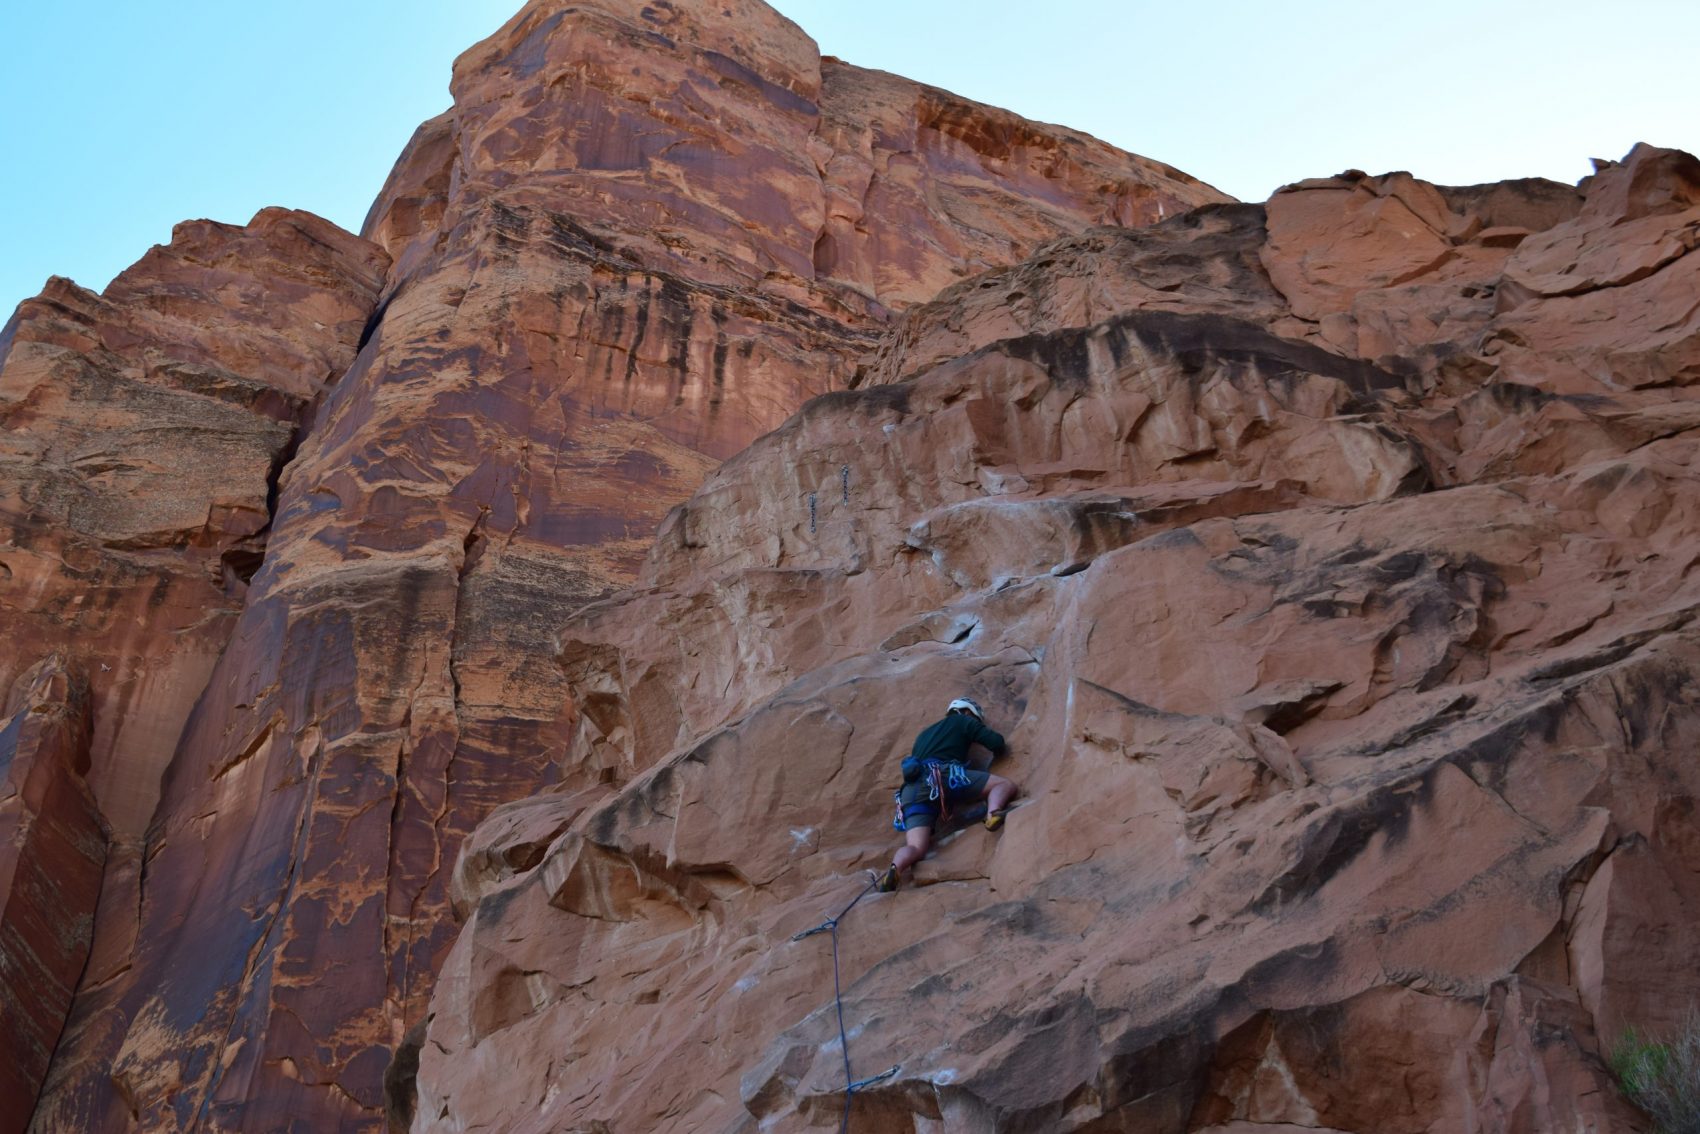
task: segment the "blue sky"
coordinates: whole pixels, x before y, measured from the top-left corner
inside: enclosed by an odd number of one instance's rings
[[[777,0],[833,56],[909,76],[1046,121],[1061,122],[1186,170],[1241,198],[1261,200],[1282,183],[1356,167],[1377,173],[1398,167],[1446,184],[1540,175],[1571,182],[1589,173],[1588,157],[1619,157],[1638,139],[1700,151],[1700,106],[1686,62],[1700,36],[1700,4],[1676,0],[1622,0],[1617,4],[1483,0],[1391,6],[1304,0],[1175,4],[1090,0]],[[73,5],[0,0],[0,122],[7,158],[0,180],[0,319],[56,273],[97,289],[187,217],[243,222],[267,204],[304,208],[355,229],[415,125],[447,107],[449,67],[455,55],[504,23],[521,0],[301,0],[285,5],[178,0],[94,0]]]

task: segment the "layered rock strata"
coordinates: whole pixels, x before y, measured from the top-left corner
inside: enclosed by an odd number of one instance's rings
[[[270,208],[244,226],[188,222],[97,295],[62,279],[19,307],[0,335],[0,619],[8,646],[0,655],[0,689],[9,689],[13,706],[30,697],[46,665],[77,689],[76,712],[87,734],[70,765],[99,810],[76,819],[79,831],[98,820],[110,829],[111,849],[46,876],[58,891],[47,904],[81,935],[79,959],[58,976],[90,992],[130,972],[145,870],[144,837],[180,733],[237,618],[272,526],[278,477],[326,385],[350,366],[374,309],[388,259],[379,249],[310,214]],[[64,1018],[69,998],[37,1036],[9,1032],[5,1060],[41,1073]],[[0,973],[0,996],[36,998],[50,986],[23,969]],[[26,847],[10,843],[0,854],[0,869],[25,870]],[[102,911],[86,967],[81,959],[97,896]],[[5,1092],[28,1121],[27,1095]]]
[[[419,129],[357,238],[306,214],[267,209],[245,227],[190,223],[98,296],[58,280],[0,331],[0,613],[5,617],[0,982],[10,1028],[0,1126],[41,1130],[754,1130],[836,1126],[844,1098],[828,946],[790,938],[846,904],[894,844],[886,822],[896,757],[950,696],[972,692],[1012,740],[1025,800],[1001,835],[952,834],[904,891],[860,903],[840,935],[855,1073],[897,1072],[854,1096],[855,1128],[896,1131],[1641,1130],[1600,1059],[1620,1031],[1677,1026],[1696,989],[1694,476],[1700,162],[1645,146],[1576,188],[1535,181],[1460,188],[1348,172],[1240,206],[1160,163],[832,58],[760,3],[534,3],[456,64],[452,109]]]
[[[44,657],[66,650],[89,675],[94,725],[89,782],[120,839],[139,842],[158,797],[158,781],[261,561],[277,493],[276,480],[324,388],[350,366],[375,305],[388,260],[379,249],[310,214],[269,208],[244,227],[191,221],[114,280],[102,296],[60,279],[20,306],[0,335],[0,572],[0,608],[11,647],[0,656],[0,687],[8,688]]]
[[[90,778],[126,849],[110,868],[96,953],[34,1121],[35,1129],[373,1129],[382,1123],[383,1068],[408,1027],[421,1018],[438,964],[453,935],[448,879],[461,838],[494,806],[559,779],[579,710],[565,676],[548,661],[573,608],[633,579],[659,519],[722,460],[779,424],[809,397],[850,385],[892,315],[955,280],[1024,258],[1040,242],[1101,224],[1144,224],[1223,196],[1169,167],[915,83],[823,58],[802,31],[759,3],[534,3],[456,64],[451,111],[421,127],[373,208],[364,236],[321,232],[296,267],[336,291],[359,266],[348,309],[311,318],[335,349],[304,354],[291,323],[276,352],[226,353],[144,374],[255,417],[247,441],[196,442],[192,423],[145,433],[170,451],[97,471],[114,482],[103,506],[146,531],[116,550],[150,557],[113,603],[140,601],[181,562],[199,592],[121,616],[146,641],[84,645],[96,626],[73,627],[95,685],[95,730],[151,729],[145,757],[96,761]],[[19,312],[8,369],[62,317],[120,320],[149,305],[216,328],[301,314],[258,250],[218,263],[256,265],[252,282],[227,281],[204,313],[189,296],[92,295],[62,284]],[[32,513],[13,540],[42,563],[26,619],[87,589],[54,566],[44,519]],[[193,453],[242,450],[206,475],[224,494],[211,501],[159,487]],[[108,701],[141,664],[174,676],[144,715]],[[130,341],[143,354],[165,349],[149,325]],[[62,378],[37,383],[42,397],[66,399]],[[46,439],[81,427],[42,423]],[[287,227],[268,212],[253,231]]]
[[[1695,994],[1700,639],[1695,635],[1700,407],[1693,394],[1700,165],[1690,155],[1642,147],[1575,189],[1538,182],[1460,189],[1354,174],[1289,187],[1264,206],[1210,206],[1141,232],[1098,231],[1048,244],[1024,264],[961,283],[907,314],[853,390],[830,393],[719,469],[664,525],[639,587],[587,606],[559,626],[555,659],[575,708],[557,787],[499,810],[469,838],[454,874],[463,927],[393,1085],[394,1114],[413,1130],[796,1130],[837,1125],[845,1096],[829,946],[791,937],[846,906],[896,843],[888,821],[898,755],[953,695],[973,694],[1010,738],[1024,801],[996,837],[976,827],[947,838],[904,891],[863,899],[839,929],[853,1074],[897,1073],[853,1096],[852,1128],[885,1131],[1629,1131],[1647,1128],[1617,1093],[1601,1054],[1627,1026],[1658,1033],[1679,1025]]]

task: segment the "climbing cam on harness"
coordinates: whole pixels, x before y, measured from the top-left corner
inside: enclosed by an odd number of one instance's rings
[[[953,817],[949,793],[970,788],[973,782],[967,768],[958,763],[946,761],[917,761],[911,756],[902,763],[906,783],[923,776],[928,784],[927,803],[936,805],[941,817],[948,821]],[[892,826],[899,832],[906,831],[904,812],[903,789],[899,788],[894,797],[896,809]],[[911,765],[919,765],[918,771]]]

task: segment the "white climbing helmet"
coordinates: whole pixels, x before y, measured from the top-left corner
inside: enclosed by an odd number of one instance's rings
[[[971,713],[983,724],[985,719],[983,710],[977,702],[970,698],[960,697],[950,702],[947,713],[959,710],[965,710]]]

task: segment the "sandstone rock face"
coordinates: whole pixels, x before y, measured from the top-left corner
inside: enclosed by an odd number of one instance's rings
[[[188,569],[208,593],[185,602],[206,642],[155,729],[172,760],[156,799],[152,778],[120,800],[126,832],[146,829],[146,879],[119,872],[123,929],[102,940],[33,1124],[35,1129],[370,1130],[382,1123],[384,1065],[424,1006],[453,931],[451,877],[461,840],[494,806],[561,779],[580,709],[553,656],[576,607],[634,579],[660,519],[718,464],[782,422],[810,397],[850,385],[894,313],[969,275],[1020,260],[1041,242],[1096,226],[1145,224],[1224,197],[1169,167],[908,81],[823,58],[800,29],[757,2],[536,2],[456,63],[451,110],[421,127],[371,211],[363,240],[325,233],[324,247],[373,267],[348,318],[314,318],[335,333],[336,358],[284,351],[259,375],[232,358],[217,365],[289,394],[272,431],[255,426],[272,482],[234,465],[220,477],[233,491]],[[266,279],[246,290],[232,284],[210,322],[280,305]],[[156,614],[173,644],[203,641]],[[341,279],[311,254],[300,269]]]
[[[6,1059],[0,1063],[0,1132],[19,1134],[25,1130],[88,955],[107,846],[107,831],[83,776],[89,769],[89,709],[86,682],[59,657],[44,660],[22,679],[6,707],[11,715],[0,729],[0,879],[0,1017],[6,1021]]]
[[[0,688],[23,690],[53,657],[60,683],[76,684],[84,737],[72,766],[110,828],[112,848],[53,875],[66,922],[94,916],[96,889],[102,911],[86,970],[80,955],[59,978],[94,989],[129,971],[141,901],[144,836],[179,735],[236,620],[270,530],[278,473],[325,386],[349,366],[376,303],[388,259],[379,249],[308,213],[265,209],[246,226],[188,222],[97,295],[61,279],[21,306],[0,334],[0,620],[8,648],[0,654]],[[9,1032],[2,1062],[18,1061],[38,1076],[62,1022],[38,1037]],[[0,870],[28,871],[21,847],[5,845]],[[75,1063],[62,1053],[54,1076]]]
[[[382,252],[310,214],[271,208],[244,227],[197,222],[179,225],[170,245],[156,247],[98,296],[62,279],[20,306],[0,337],[0,569],[7,583],[0,596],[10,647],[0,658],[0,685],[8,687],[47,654],[70,648],[90,677],[95,726],[89,779],[120,839],[139,841],[157,798],[157,782],[263,554],[276,478],[314,401],[351,364],[388,264]]]
[[[392,1092],[392,1117],[412,1130],[794,1130],[836,1127],[846,1096],[828,942],[792,936],[846,907],[897,843],[888,823],[899,756],[953,695],[973,694],[1008,737],[1024,800],[997,836],[976,826],[946,838],[898,894],[865,896],[838,933],[852,1074],[897,1073],[854,1094],[851,1128],[884,1131],[1632,1131],[1646,1128],[1614,1088],[1601,1053],[1627,1025],[1656,1032],[1677,1025],[1700,989],[1695,970],[1700,644],[1695,632],[1700,420],[1689,356],[1700,336],[1689,277],[1700,172],[1689,155],[1643,147],[1574,190],[1537,182],[1457,189],[1355,174],[1289,187],[1264,206],[1208,206],[1149,229],[1062,238],[1019,265],[958,284],[904,316],[851,390],[828,393],[722,467],[664,524],[639,586],[581,608],[555,630],[571,735],[550,791],[498,809],[467,841],[454,876],[463,925]]]
[[[845,1078],[896,1069],[850,1099],[858,1131],[1639,1131],[1600,1057],[1621,1029],[1674,1027],[1699,989],[1695,547],[1700,162],[1645,145],[1576,188],[1532,181],[1457,188],[1349,171],[1242,206],[1160,163],[833,58],[757,0],[537,0],[455,65],[453,108],[419,128],[357,238],[308,215],[268,209],[244,227],[189,223],[98,296],[58,280],[0,331],[0,615],[9,634],[0,714],[0,995],[7,1021],[0,1130],[757,1131],[834,1127]],[[1002,833],[952,832],[898,894],[864,896],[839,931],[849,1055],[839,1041],[828,939],[792,937],[848,905],[891,852],[890,791],[912,735],[964,691],[988,705],[1025,795]]]

